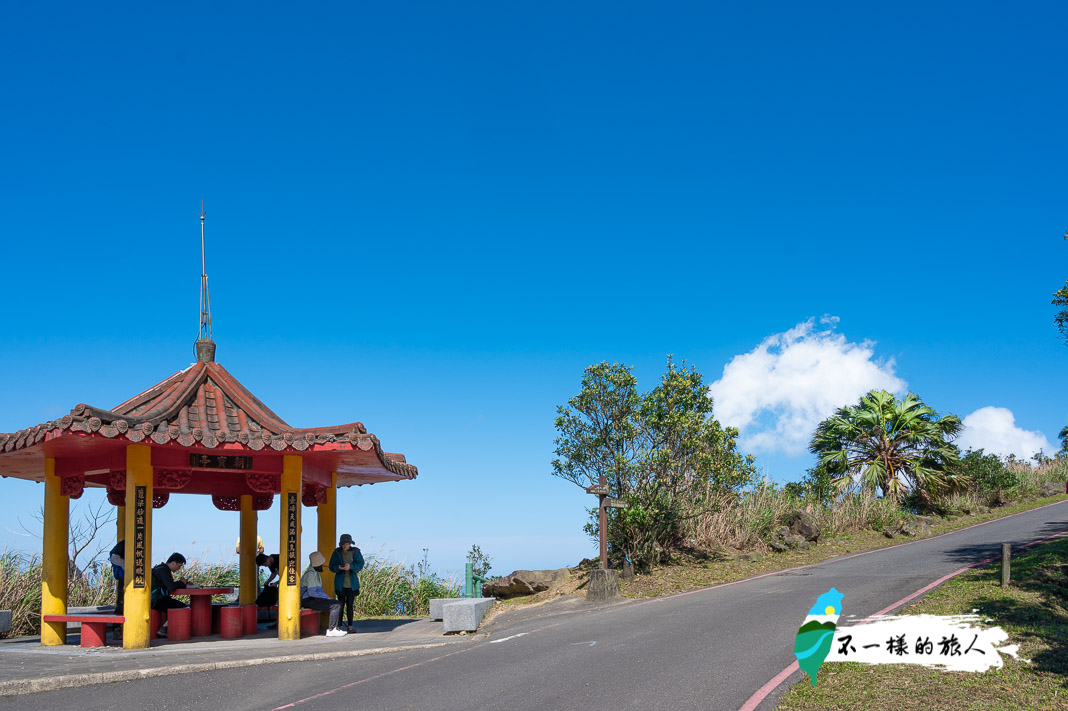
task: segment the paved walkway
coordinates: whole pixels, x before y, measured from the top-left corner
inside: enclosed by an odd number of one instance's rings
[[[374,620],[358,621],[357,631],[341,638],[328,638],[322,635],[286,642],[279,641],[275,630],[266,630],[262,623],[257,635],[234,640],[221,638],[217,635],[181,642],[155,639],[148,650],[126,650],[109,639],[109,647],[81,648],[77,631],[68,634],[68,644],[60,647],[41,647],[39,636],[0,640],[0,697],[92,684],[262,664],[329,659],[435,646],[462,644],[483,635],[443,635],[442,622],[423,619]]]

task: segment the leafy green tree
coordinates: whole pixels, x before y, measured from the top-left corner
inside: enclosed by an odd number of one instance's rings
[[[992,494],[1000,491],[1004,492],[1012,489],[1018,484],[1018,476],[1004,464],[1001,458],[994,454],[986,454],[983,449],[967,451],[960,459],[956,469],[960,476],[967,479],[973,488],[986,493]]]
[[[784,488],[785,493],[798,498],[805,498],[823,506],[829,506],[835,501],[839,493],[839,488],[836,483],[837,477],[825,464],[820,463],[807,471],[805,477],[799,482],[788,483]]]
[[[1068,308],[1064,308],[1055,314],[1055,323],[1063,338],[1068,344]],[[1065,286],[1054,293],[1053,305],[1068,307],[1068,281]]]
[[[1068,343],[1068,281],[1066,281],[1065,286],[1054,293],[1052,304],[1056,306],[1066,307],[1059,311],[1055,315],[1055,323],[1066,343]],[[1064,239],[1068,240],[1068,232],[1065,232]]]
[[[1068,426],[1066,426],[1058,433],[1058,438],[1062,441],[1062,445],[1060,450],[1057,456],[1068,456]]]
[[[564,406],[558,406],[555,424],[558,435],[554,441],[556,458],[552,461],[553,474],[584,487],[597,483],[600,476],[608,477],[617,496],[625,492],[638,460],[639,408],[640,402],[636,379],[631,372],[632,368],[621,364],[603,362],[585,368],[581,391]]]
[[[611,495],[626,502],[625,508],[609,510],[608,540],[614,551],[621,553],[639,569],[647,568],[683,539],[688,525],[718,502],[716,494],[743,486],[754,478],[753,457],[740,454],[736,449],[737,429],[722,427],[712,414],[713,404],[701,375],[693,367],[677,366],[669,356],[666,372],[655,389],[639,396],[629,367],[604,363],[587,368],[580,394],[558,409],[554,474],[586,487],[602,475],[608,477]],[[592,535],[597,535],[596,509],[585,529]]]
[[[861,398],[858,405],[839,408],[834,415],[820,423],[810,444],[809,450],[819,456],[818,462],[837,476],[836,481],[843,488],[854,484],[871,489],[881,489],[885,496],[900,499],[912,496],[925,503],[959,483],[952,467],[959,461],[959,452],[952,442],[964,427],[959,417],[949,414],[940,416],[911,392],[900,402],[887,391],[873,390]]]
[[[488,573],[492,568],[491,561],[491,557],[482,552],[479,545],[473,544],[466,557],[467,561],[472,564],[472,570],[474,574],[483,577],[487,577]]]

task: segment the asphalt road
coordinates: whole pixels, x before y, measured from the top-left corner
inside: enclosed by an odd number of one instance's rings
[[[505,619],[491,626],[491,638],[466,645],[313,663],[279,664],[95,686],[0,699],[0,709],[106,709],[137,706],[154,709],[297,709],[305,711],[424,709],[592,710],[601,709],[718,709],[736,711],[754,692],[791,663],[795,631],[818,595],[834,587],[844,594],[842,624],[874,614],[949,573],[1000,552],[1000,543],[1022,544],[1068,530],[1068,501],[932,539],[679,596],[596,607],[573,603]],[[785,686],[760,705],[771,709]]]

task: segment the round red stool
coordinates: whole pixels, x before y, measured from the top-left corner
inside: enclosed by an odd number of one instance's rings
[[[158,639],[158,631],[162,623],[160,613],[154,609],[150,609],[150,639]]]
[[[242,606],[243,633],[247,635],[257,634],[258,629],[257,625],[258,621],[258,607],[254,604]]]
[[[190,608],[179,608],[169,609],[167,613],[167,629],[168,639],[172,641],[185,641],[191,639],[191,632],[192,612]]]
[[[237,606],[229,606],[220,608],[220,637],[229,639],[240,638],[243,634],[243,611],[241,607]]]
[[[300,632],[302,636],[313,636],[319,634],[319,612],[312,609],[300,609]]]

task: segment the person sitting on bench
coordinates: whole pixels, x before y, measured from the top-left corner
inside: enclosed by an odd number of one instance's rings
[[[115,615],[120,616],[124,615],[124,570],[125,540],[119,540],[109,553],[113,576],[116,583],[116,592]],[[116,625],[116,629],[112,632],[114,640],[121,640],[122,636],[122,625]]]
[[[320,552],[314,551],[309,555],[310,564],[301,578],[301,607],[329,613],[329,621],[326,636],[331,637],[338,637],[347,635],[347,631],[339,628],[339,619],[342,605],[340,601],[329,598],[323,589],[321,575],[326,559]]]
[[[166,618],[167,610],[175,608],[184,608],[189,606],[184,602],[170,597],[174,590],[185,588],[195,588],[199,586],[189,584],[185,579],[175,580],[173,575],[185,565],[186,559],[181,553],[173,552],[166,562],[152,568],[151,575],[151,607],[159,612],[164,619],[163,623],[157,633],[161,637],[166,637],[167,623]]]
[[[256,556],[256,562],[257,566],[268,567],[269,575],[255,602],[258,607],[272,607],[278,605],[278,589],[276,579],[279,579],[279,568],[280,554],[266,555],[261,553]]]

